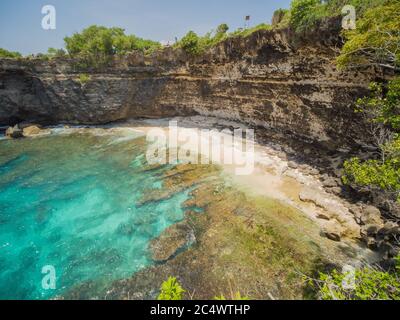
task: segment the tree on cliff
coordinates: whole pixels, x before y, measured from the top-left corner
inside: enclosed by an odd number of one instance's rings
[[[207,49],[217,44],[223,40],[226,39],[228,30],[229,30],[229,26],[225,23],[219,25],[214,32],[208,32],[203,36],[199,36],[193,31],[189,31],[181,40],[177,42],[176,46],[181,48],[189,54],[193,55],[197,55],[203,53]]]
[[[345,173],[343,181],[347,184],[359,187],[367,187],[373,190],[377,189],[386,193],[389,198],[396,199],[400,202],[400,78],[398,77],[391,81],[379,83],[372,83],[370,87],[371,95],[357,101],[356,112],[363,116],[373,142],[373,146],[376,151],[367,161],[356,158],[346,161],[344,165]],[[365,10],[364,14],[357,24],[357,29],[345,32],[347,40],[338,59],[338,66],[345,68],[374,67],[393,70],[395,72],[400,72],[400,2],[396,0],[385,0],[383,4]]]
[[[400,1],[396,0],[387,0],[384,4],[368,9],[362,17],[357,22],[357,29],[345,32],[345,36],[347,40],[338,59],[338,66],[356,68],[367,66],[374,66],[397,71],[400,71]]]
[[[0,58],[18,58],[23,56],[18,52],[12,52],[2,48],[0,48]]]
[[[63,57],[67,54],[66,53],[64,49],[57,49],[50,47],[47,52],[47,56],[51,58],[56,57]]]
[[[227,34],[225,33],[229,30],[229,26],[228,25],[224,23],[225,24],[221,24],[217,27],[216,31],[216,35],[222,35]]]
[[[368,12],[374,11],[378,17],[382,11],[382,8],[389,5],[389,4],[399,2],[396,0],[292,0],[290,10],[285,14],[289,19],[289,24],[295,31],[300,32],[314,28],[317,24],[318,21],[328,17],[333,17],[342,15],[342,10],[344,6],[349,5],[353,6],[356,11],[357,18],[363,18],[368,10]],[[281,13],[278,9],[275,16],[276,20]],[[277,25],[278,27],[287,26],[287,23]]]
[[[325,7],[323,5],[321,0],[294,0],[291,2],[290,15],[290,25],[297,31],[303,31],[314,26],[317,20],[319,20],[323,15],[322,13]]]
[[[200,45],[199,47],[200,40],[198,35],[193,31],[189,31],[178,43],[178,46],[188,53],[194,55],[200,53]]]
[[[343,182],[357,187],[366,187],[383,191],[392,199],[400,202],[400,77],[386,84],[371,83],[371,95],[362,99],[358,99],[356,111],[362,114],[369,128],[369,136],[374,139],[374,145],[378,157],[363,161],[358,158],[354,158],[345,162],[344,166],[345,174],[343,177]]]
[[[111,58],[114,55],[122,55],[134,51],[139,51],[147,53],[161,47],[160,43],[154,41],[142,39],[133,35],[126,35],[123,28],[108,28],[101,26],[92,25],[81,32],[73,34],[71,37],[65,37],[64,40],[66,49],[71,56],[81,59],[85,61],[92,66],[97,66],[106,64]]]

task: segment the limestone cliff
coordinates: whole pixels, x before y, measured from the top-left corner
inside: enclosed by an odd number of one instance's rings
[[[315,32],[303,36],[294,34],[289,30],[259,31],[246,38],[239,37],[226,40],[200,57],[189,57],[182,51],[168,48],[149,57],[133,54],[127,57],[115,59],[111,66],[103,70],[80,70],[74,67],[74,62],[70,60],[0,60],[0,125],[9,125],[24,121],[32,121],[50,124],[64,123],[81,124],[100,124],[135,117],[164,117],[180,115],[210,115],[237,120],[263,127],[271,128],[306,139],[330,142],[351,142],[359,128],[353,113],[352,104],[356,98],[365,94],[369,78],[364,74],[339,72],[335,65],[335,58],[341,45],[338,21],[328,21]],[[78,78],[84,73],[89,75],[90,80],[82,84]]]

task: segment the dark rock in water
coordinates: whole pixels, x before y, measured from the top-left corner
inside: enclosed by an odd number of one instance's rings
[[[132,236],[135,230],[134,225],[127,223],[123,223],[118,227],[118,231],[123,235],[130,236]]]
[[[10,127],[6,130],[5,134],[7,137],[14,138],[22,138],[23,136],[23,132],[18,126],[18,125],[13,126],[15,127]]]
[[[187,223],[184,222],[173,225],[165,230],[161,236],[151,242],[150,247],[152,253],[152,257],[154,261],[160,262],[164,262],[172,258],[182,250],[186,249],[189,245],[195,241],[194,233],[191,227]]]

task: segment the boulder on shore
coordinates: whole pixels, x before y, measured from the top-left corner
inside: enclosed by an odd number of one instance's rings
[[[5,135],[10,138],[16,138],[29,137],[41,134],[45,132],[49,132],[50,131],[46,129],[42,129],[39,125],[33,124],[28,124],[23,123],[10,127],[5,131]]]
[[[17,126],[19,125],[14,125],[16,126],[10,127],[6,130],[5,135],[7,137],[16,139],[17,138],[22,138],[23,136],[23,131]]]
[[[382,219],[380,210],[373,206],[368,205],[363,208],[362,213],[361,220],[362,224],[367,225],[376,225],[384,227],[383,226],[384,224]]]
[[[39,127],[35,125],[33,125],[31,126],[26,127],[22,130],[23,132],[23,136],[26,137],[33,136],[41,133],[42,129]]]
[[[299,194],[299,199],[304,202],[309,202],[314,204],[318,207],[323,209],[325,211],[323,213],[319,213],[318,217],[324,220],[332,219],[338,223],[342,229],[341,232],[340,237],[344,236],[355,239],[359,239],[360,235],[360,227],[355,221],[354,217],[346,207],[340,202],[331,197],[329,194],[324,191],[313,188],[308,187],[304,187]],[[336,236],[332,238],[337,238]]]

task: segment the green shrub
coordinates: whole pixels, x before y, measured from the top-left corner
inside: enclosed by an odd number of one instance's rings
[[[328,17],[341,16],[343,7],[347,5],[352,5],[355,9],[357,18],[363,18],[367,11],[376,10],[377,6],[385,5],[392,1],[398,1],[396,0],[292,0],[290,10],[285,16],[291,26],[298,32],[302,32],[314,28],[319,20]],[[277,27],[285,26],[286,22],[281,25],[278,24]],[[394,16],[397,12],[393,12]],[[376,15],[379,15],[378,11]]]
[[[191,55],[198,55],[204,53],[208,49],[216,45],[222,41],[230,37],[234,37],[241,36],[245,37],[257,31],[262,30],[271,30],[273,26],[263,23],[254,27],[246,29],[241,28],[231,33],[228,33],[229,28],[227,24],[222,24],[217,27],[215,31],[209,32],[203,36],[199,36],[194,31],[190,31],[180,40],[174,46],[181,48],[186,52]]]
[[[0,58],[19,58],[23,56],[18,52],[12,52],[2,48],[0,48]]]
[[[373,1],[373,6],[368,9],[366,8],[362,16],[358,15],[357,26],[355,30],[346,31],[344,34],[347,40],[342,49],[341,54],[337,59],[339,67],[343,67],[378,66],[400,71],[400,53],[399,49],[400,39],[400,2],[397,0],[387,0],[385,1]]]
[[[344,272],[344,273],[334,270],[329,273],[320,273],[318,280],[309,280],[309,285],[318,291],[319,298],[323,300],[400,300],[400,276],[399,272],[400,264],[399,265],[400,257],[397,257],[397,264],[396,269],[392,272],[387,272],[370,266],[355,270],[354,275]],[[350,277],[353,277],[352,282],[352,288],[348,286]]]
[[[87,83],[89,80],[90,82],[90,75],[86,74],[80,74],[79,77],[79,82],[83,85]]]
[[[344,170],[343,183],[356,186],[377,188],[392,194],[400,201],[400,78],[397,78],[385,85],[376,83],[371,83],[371,95],[358,100],[357,105],[356,112],[361,113],[370,124],[373,129],[371,131],[371,138],[375,134],[379,143],[378,147],[381,156],[380,159],[373,159],[362,161],[357,158],[350,159],[344,163]]]
[[[274,12],[272,20],[272,26],[275,28],[281,28],[288,27],[290,24],[291,13],[290,10],[286,9],[279,9]]]
[[[264,30],[271,30],[272,28],[272,26],[268,24],[263,23],[254,27],[246,29],[239,29],[229,35],[231,37],[240,36],[244,37],[248,36],[257,31]]]
[[[340,15],[343,7],[347,5],[353,5],[356,11],[356,15],[361,18],[367,10],[377,6],[383,4],[388,1],[386,0],[327,0],[326,3],[327,11],[330,16]]]
[[[366,114],[370,114],[371,119],[370,120],[374,122],[383,124],[393,130],[400,132],[400,77],[389,82],[387,85],[374,82],[370,84],[370,89],[371,93],[370,96],[359,99],[357,102],[356,112]]]
[[[186,52],[190,54],[195,55],[199,54],[201,52],[200,47],[200,39],[198,35],[194,32],[193,31],[189,31],[179,42],[179,46]]]
[[[387,84],[372,83],[370,87],[371,95],[358,100],[356,111],[364,116],[374,129],[371,135],[377,132],[378,139],[385,138],[378,146],[381,156],[380,160],[375,159],[364,161],[356,158],[346,161],[344,165],[345,173],[343,177],[344,183],[359,186],[377,188],[393,194],[400,202],[400,78],[397,78]],[[361,12],[361,19],[357,19],[357,29],[345,32],[347,40],[337,61],[340,67],[377,66],[399,71],[400,65],[400,54],[399,50],[400,38],[400,2],[396,0],[370,0],[366,1],[354,0],[350,2]],[[330,2],[342,3],[340,0]]]
[[[183,299],[183,295],[185,291],[181,286],[175,277],[169,277],[167,281],[163,282],[162,286],[161,287],[161,291],[157,299],[160,300],[181,300]]]
[[[313,28],[318,20],[327,15],[326,6],[319,0],[293,0],[291,4],[290,14],[290,24],[296,31],[300,32],[309,29]]]
[[[209,32],[203,36],[198,36],[194,31],[189,31],[181,40],[177,42],[175,46],[181,48],[189,54],[194,55],[198,55],[202,53],[209,48],[210,48],[227,38],[227,31],[229,30],[229,26],[226,24],[221,24],[216,28],[215,32]]]
[[[221,40],[227,33],[229,29],[229,27],[228,25],[224,23],[219,25],[216,30],[214,39],[217,41]]]
[[[213,32],[208,32],[205,36],[200,38],[200,47],[203,51],[213,46],[226,39],[228,34],[227,33],[229,29],[228,25],[224,23],[225,24],[220,24],[217,28],[214,34],[214,36],[212,36]]]
[[[344,162],[344,175],[342,179],[345,184],[350,184],[362,187],[368,187],[377,188],[386,191],[395,195],[400,203],[400,164],[399,157],[382,162],[378,160],[372,160],[362,161],[357,158],[353,158]]]
[[[47,55],[49,58],[64,57],[66,54],[65,50],[63,49],[48,48]]]
[[[104,66],[111,62],[113,55],[123,55],[136,50],[145,53],[150,53],[159,48],[161,48],[161,44],[154,41],[142,39],[132,35],[125,35],[124,29],[118,28],[109,28],[93,25],[83,30],[81,33],[76,33],[69,37],[64,38],[66,48],[70,56],[79,60],[78,67],[92,67],[96,68]]]

